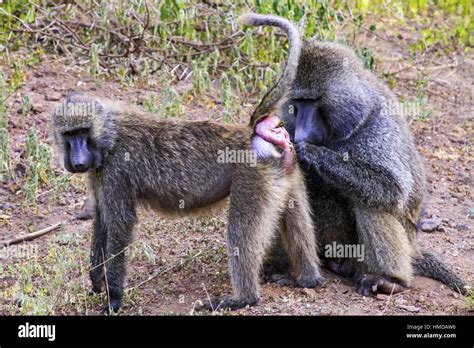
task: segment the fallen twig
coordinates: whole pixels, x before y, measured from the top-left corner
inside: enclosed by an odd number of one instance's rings
[[[63,223],[64,222],[60,222],[53,225],[38,231],[21,236],[8,240],[0,242],[0,245],[5,246],[7,246],[15,244],[22,243],[22,242],[32,240],[48,233],[60,227]]]

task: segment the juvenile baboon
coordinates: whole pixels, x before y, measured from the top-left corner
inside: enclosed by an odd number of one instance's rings
[[[425,173],[421,158],[416,148],[405,117],[400,112],[398,100],[390,90],[370,72],[364,68],[354,52],[345,46],[334,43],[312,41],[304,42],[297,69],[297,75],[289,90],[288,98],[277,115],[282,117],[295,147],[306,177],[318,240],[321,246],[330,245],[335,242],[339,245],[363,244],[365,253],[363,262],[348,258],[338,259],[326,258],[328,269],[345,276],[353,276],[357,284],[357,291],[364,295],[378,292],[397,292],[409,285],[414,273],[439,280],[455,290],[465,293],[464,282],[431,253],[419,250],[416,244],[416,231],[425,190]],[[269,259],[268,270],[284,268],[285,262],[277,242]]]
[[[66,169],[74,173],[88,172],[88,177],[96,204],[91,252],[91,267],[90,276],[94,291],[101,291],[105,284],[109,297],[109,306],[105,309],[116,311],[121,307],[124,293],[125,259],[124,251],[132,239],[132,231],[136,221],[136,204],[140,203],[166,214],[189,214],[216,205],[230,194],[227,237],[230,276],[234,291],[234,298],[214,299],[204,303],[204,307],[236,309],[257,303],[260,297],[258,286],[259,274],[264,253],[280,223],[284,226],[280,234],[289,255],[294,277],[299,286],[312,287],[324,280],[320,274],[313,227],[304,181],[284,131],[279,120],[271,116],[257,118],[254,134],[251,127],[243,125],[224,125],[206,121],[178,121],[154,117],[132,107],[84,96],[68,97],[52,114],[55,140],[63,156]],[[244,18],[247,23],[253,25],[271,25],[282,28],[289,36],[290,44],[288,61],[297,61],[302,46],[297,28],[285,20],[269,16],[250,15]],[[257,160],[235,163],[218,159],[223,152],[257,154]],[[286,84],[290,84],[295,75],[294,64],[288,63],[284,73]],[[275,100],[285,97],[282,92]]]

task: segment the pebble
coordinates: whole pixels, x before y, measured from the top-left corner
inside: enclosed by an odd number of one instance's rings
[[[461,231],[468,231],[469,229],[469,227],[467,225],[463,224],[458,224],[454,227],[458,230]]]
[[[46,94],[45,99],[49,101],[58,101],[62,98],[62,94],[59,92],[50,92]]]
[[[432,232],[437,231],[441,224],[441,220],[435,216],[434,216],[430,219],[423,219],[420,226],[421,230],[425,232]]]
[[[420,302],[420,303],[425,301],[425,300],[424,296],[420,295],[416,297],[415,300],[416,302]]]

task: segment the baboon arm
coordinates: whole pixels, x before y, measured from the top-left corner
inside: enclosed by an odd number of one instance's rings
[[[356,205],[362,205],[391,211],[398,205],[402,195],[402,191],[400,186],[393,174],[384,167],[355,158],[351,158],[349,154],[342,154],[323,147],[316,146],[306,143],[298,143],[296,147],[299,159],[306,163],[310,167],[314,168],[326,183],[336,189],[344,196]]]

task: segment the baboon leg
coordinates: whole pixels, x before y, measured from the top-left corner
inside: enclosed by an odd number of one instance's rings
[[[411,263],[413,254],[413,249],[409,242],[407,234],[402,226],[395,217],[390,214],[356,207],[355,212],[359,241],[364,247],[364,259],[360,264],[356,273],[357,281],[357,291],[361,294],[365,296],[371,293],[383,292],[384,293],[393,293],[403,291],[409,284],[411,280],[413,271]]]
[[[132,235],[133,227],[136,221],[136,213],[133,205],[127,205],[120,202],[109,202],[109,207],[111,204],[120,206],[111,207],[106,213],[102,210],[103,217],[107,227],[107,246],[105,256],[105,279],[109,301],[105,311],[108,312],[112,311],[116,312],[122,305],[124,293],[124,283],[126,271],[126,249],[132,239]],[[122,212],[122,216],[112,215],[111,212]]]
[[[229,309],[233,310],[257,304],[260,299],[259,290],[259,274],[262,266],[265,249],[270,245],[271,239],[275,232],[286,201],[288,186],[286,179],[279,174],[272,171],[260,173],[256,171],[247,171],[245,176],[236,170],[231,191],[227,235],[227,240],[230,276],[234,291],[234,295],[232,299],[226,298],[222,299],[216,298],[203,301],[203,307],[207,309]]]
[[[281,231],[282,241],[290,261],[292,274],[296,281],[296,284],[301,287],[313,287],[321,283],[326,279],[320,274],[319,261],[317,253],[317,244],[315,238],[314,226],[312,222],[311,211],[303,179],[299,170],[294,170],[292,183],[296,183],[290,189],[284,216],[284,222]]]
[[[92,238],[91,250],[90,259],[90,277],[92,284],[92,290],[97,293],[101,292],[104,287],[104,262],[103,255],[105,255],[107,251],[106,249],[107,245],[107,231],[106,227],[103,223],[100,211],[96,209],[94,221],[94,230]]]

